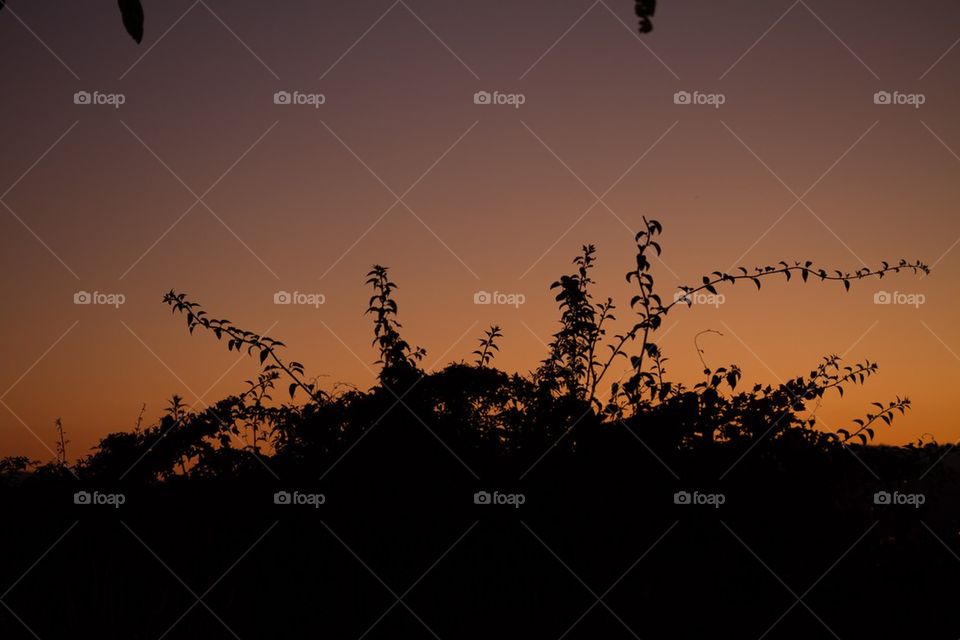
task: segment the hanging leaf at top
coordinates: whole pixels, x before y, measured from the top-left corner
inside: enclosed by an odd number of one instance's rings
[[[656,0],[636,0],[635,12],[639,19],[639,31],[642,33],[649,33],[654,28],[650,19],[655,13],[656,7]]]
[[[140,0],[118,0],[124,26],[131,37],[139,44],[142,42],[144,31],[144,12]],[[0,0],[1,5],[4,0]]]

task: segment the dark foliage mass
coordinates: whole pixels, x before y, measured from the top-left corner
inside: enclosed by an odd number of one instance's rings
[[[333,636],[487,638],[510,629],[513,637],[595,637],[757,637],[773,627],[780,638],[840,637],[948,637],[940,620],[877,616],[878,602],[905,608],[947,608],[956,594],[938,583],[935,569],[948,560],[932,533],[958,530],[957,513],[932,498],[919,513],[878,506],[873,493],[908,489],[948,497],[960,493],[949,449],[925,442],[900,448],[870,446],[876,428],[910,407],[906,397],[877,404],[862,418],[837,431],[819,430],[814,415],[821,400],[877,373],[876,362],[845,364],[837,355],[826,356],[807,373],[780,384],[743,387],[738,365],[711,367],[704,361],[703,378],[688,385],[671,379],[655,337],[668,313],[681,313],[694,297],[742,282],[756,287],[773,278],[850,285],[904,271],[927,273],[924,263],[900,261],[849,272],[825,270],[805,261],[711,273],[667,300],[656,289],[650,262],[660,255],[661,224],[644,220],[627,280],[635,287],[625,331],[608,335],[618,309],[612,299],[594,298],[595,247],[583,246],[570,272],[552,284],[560,319],[543,361],[530,374],[511,374],[493,366],[504,333],[493,325],[479,338],[470,362],[454,362],[433,373],[420,368],[426,352],[403,339],[395,285],[385,267],[375,266],[366,277],[380,381],[368,391],[343,386],[322,390],[300,362],[285,357],[285,344],[210,315],[184,293],[169,292],[163,300],[187,326],[253,358],[260,370],[241,392],[194,410],[174,395],[159,422],[106,436],[91,454],[70,465],[63,425],[57,422],[57,459],[42,465],[21,456],[0,460],[0,495],[7,519],[30,524],[2,529],[4,547],[42,552],[53,532],[68,531],[61,554],[31,570],[31,580],[15,581],[29,566],[13,561],[0,572],[3,583],[18,585],[4,602],[18,617],[0,615],[4,637],[53,636],[109,624],[108,637],[220,637],[228,626],[243,638],[306,637],[321,630]],[[77,490],[122,492],[128,504],[117,513],[74,506],[65,498]],[[277,508],[271,493],[294,487],[321,492],[330,498],[322,510]],[[526,496],[522,510],[474,505],[473,493],[494,488]],[[675,493],[694,489],[725,495],[724,510],[676,505]],[[817,591],[803,602],[818,615],[782,614],[812,583]],[[399,596],[413,614],[380,616]],[[433,561],[437,575],[416,581]],[[240,568],[222,575],[246,549]],[[460,548],[436,559],[456,539]],[[266,530],[264,544],[248,548]]]
[[[628,304],[633,320],[623,332],[607,336],[618,309],[611,298],[596,300],[593,293],[594,246],[585,246],[573,262],[574,271],[551,284],[561,317],[544,359],[529,375],[510,374],[493,367],[503,333],[494,325],[480,339],[473,363],[455,362],[434,373],[420,369],[425,351],[402,338],[395,284],[384,266],[373,266],[366,283],[372,290],[367,314],[372,318],[375,348],[379,356],[379,384],[366,392],[353,388],[320,389],[299,361],[286,359],[284,342],[242,329],[227,319],[215,318],[182,293],[168,292],[162,301],[184,320],[190,333],[203,332],[256,359],[261,369],[243,392],[191,411],[175,395],[160,422],[105,437],[93,452],[67,470],[81,478],[116,479],[153,483],[180,477],[241,477],[262,472],[265,465],[307,478],[364,437],[390,408],[401,407],[453,451],[482,465],[529,464],[549,448],[570,453],[595,446],[626,430],[662,452],[777,447],[827,454],[873,440],[878,425],[888,425],[911,405],[906,397],[876,403],[866,415],[835,431],[818,429],[815,413],[826,394],[862,384],[879,369],[873,361],[845,364],[837,354],[824,357],[808,373],[777,384],[742,388],[739,365],[709,367],[697,342],[704,378],[689,385],[668,378],[667,359],[654,339],[665,317],[692,304],[695,295],[718,294],[718,288],[747,281],[759,289],[763,281],[775,277],[836,283],[848,290],[855,281],[906,271],[929,273],[926,264],[904,260],[849,272],[827,271],[808,261],[711,273],[695,286],[684,286],[669,300],[657,293],[650,263],[660,252],[661,223],[647,219],[636,237],[636,266],[625,275],[637,291]],[[38,467],[40,475],[67,467],[63,430],[58,421],[58,461]],[[279,387],[289,403],[273,397]],[[615,381],[610,377],[625,366],[626,371]]]
[[[190,333],[203,332],[225,343],[229,350],[249,353],[261,367],[244,391],[203,408],[189,411],[176,396],[158,424],[110,435],[70,470],[80,477],[111,479],[134,467],[127,479],[150,483],[181,477],[234,477],[263,472],[263,463],[301,477],[317,471],[361,440],[391,406],[401,407],[456,453],[484,465],[532,463],[547,447],[570,453],[603,443],[615,433],[629,431],[660,451],[691,451],[716,448],[781,447],[827,454],[854,445],[863,446],[875,437],[877,425],[888,425],[911,405],[906,397],[878,403],[863,417],[836,431],[819,430],[814,413],[827,393],[843,394],[845,387],[862,384],[879,369],[872,361],[845,364],[838,355],[827,355],[807,373],[779,384],[742,388],[740,367],[734,364],[712,367],[704,361],[703,378],[689,385],[668,378],[667,359],[654,339],[667,314],[681,312],[699,295],[718,294],[718,288],[746,281],[760,289],[763,280],[776,277],[837,283],[847,289],[856,281],[904,271],[927,273],[924,263],[901,261],[849,272],[824,270],[807,261],[710,273],[696,286],[683,286],[669,301],[656,292],[650,261],[660,253],[660,222],[647,220],[636,238],[636,265],[625,277],[637,289],[628,306],[633,320],[625,331],[607,336],[618,309],[612,299],[595,300],[591,274],[597,257],[594,246],[584,246],[574,261],[574,270],[552,284],[561,318],[544,360],[528,375],[510,374],[493,367],[503,333],[496,325],[480,339],[473,363],[455,362],[434,373],[420,369],[425,351],[402,338],[395,284],[379,264],[369,272],[367,284],[372,290],[369,307],[380,371],[378,385],[366,392],[352,388],[324,391],[306,374],[303,363],[285,358],[285,343],[240,328],[228,320],[213,317],[183,293],[169,292],[163,301],[184,320]],[[616,381],[610,377],[625,366],[627,371]],[[273,397],[278,388],[289,403]]]
[[[876,430],[910,407],[906,397],[876,403],[864,417],[834,431],[819,428],[814,415],[822,400],[878,373],[876,362],[846,364],[836,355],[825,356],[806,373],[776,385],[744,386],[738,365],[711,366],[697,339],[704,377],[688,385],[672,379],[656,337],[666,316],[681,312],[697,297],[740,283],[759,289],[772,278],[850,286],[904,271],[927,274],[926,264],[902,260],[848,272],[825,270],[805,261],[711,273],[667,299],[658,294],[650,264],[660,253],[661,223],[644,220],[627,280],[636,290],[622,317],[612,298],[594,298],[595,247],[583,246],[570,272],[552,283],[560,319],[542,362],[528,374],[507,373],[494,366],[504,332],[493,325],[478,339],[470,361],[454,362],[432,373],[422,369],[424,350],[404,340],[395,285],[385,267],[375,265],[366,278],[380,378],[374,388],[320,387],[303,364],[286,357],[286,344],[210,314],[184,293],[168,292],[162,300],[193,334],[203,334],[251,357],[260,369],[241,392],[193,410],[174,395],[159,421],[105,436],[92,453],[70,464],[63,424],[57,423],[57,457],[44,465],[19,456],[0,459],[0,502],[9,521],[30,524],[2,529],[4,547],[42,552],[53,532],[69,531],[60,554],[31,570],[31,580],[15,581],[29,567],[15,561],[0,571],[1,584],[18,585],[5,603],[23,619],[0,616],[0,629],[19,638],[25,622],[44,638],[109,622],[115,637],[221,637],[228,625],[242,638],[305,637],[322,630],[332,636],[488,638],[509,628],[515,637],[667,637],[671,638],[734,637],[781,637],[945,637],[941,620],[881,617],[876,607],[945,609],[957,594],[939,583],[936,571],[950,557],[940,542],[960,527],[957,511],[946,503],[960,491],[950,449],[927,441],[896,448],[870,445]],[[118,511],[75,506],[66,498],[78,490],[123,492],[127,505]],[[322,509],[276,507],[271,494],[296,487],[328,496]],[[920,511],[877,503],[875,492],[909,490],[931,497]],[[474,492],[491,490],[524,495],[523,508],[475,505]],[[726,496],[723,509],[685,506],[675,495],[688,490]],[[208,586],[201,605],[181,615]],[[144,565],[160,572],[144,580]],[[623,331],[610,328],[630,317]],[[436,560],[456,540],[458,548]]]

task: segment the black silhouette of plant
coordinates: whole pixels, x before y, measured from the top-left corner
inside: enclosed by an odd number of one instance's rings
[[[414,376],[419,372],[418,364],[426,354],[425,350],[419,347],[413,348],[400,336],[399,330],[403,326],[396,320],[398,306],[392,295],[396,285],[388,278],[388,269],[379,265],[375,265],[367,275],[367,284],[372,286],[374,293],[371,297],[366,313],[374,315],[374,336],[373,344],[379,348],[380,357],[377,363],[382,365],[380,378],[382,382],[395,384],[400,380]]]
[[[477,340],[480,342],[480,348],[472,353],[477,356],[476,367],[483,367],[488,365],[493,360],[495,351],[499,351],[499,347],[496,344],[496,339],[503,336],[499,326],[493,324],[485,333],[485,337]]]
[[[639,29],[640,33],[649,33],[653,28],[651,17],[655,14],[656,6],[656,0],[636,0],[635,7],[635,12],[639,19]]]
[[[144,35],[144,11],[140,0],[118,0],[119,6],[124,27],[129,35],[140,45]],[[640,33],[649,33],[653,28],[651,19],[655,13],[656,7],[656,0],[635,0],[635,12],[638,18]],[[4,8],[7,0],[0,0],[0,11]]]
[[[561,329],[553,335],[547,359],[541,364],[540,379],[557,390],[583,401],[594,398],[592,392],[597,384],[596,373],[596,352],[599,342],[605,334],[604,323],[615,319],[611,312],[615,308],[611,298],[598,305],[593,305],[589,286],[594,283],[589,274],[594,265],[596,249],[593,245],[582,246],[581,254],[573,260],[577,268],[576,273],[564,276],[558,281],[551,284],[551,289],[559,289],[556,297],[561,313]]]
[[[574,271],[551,284],[561,317],[544,361],[531,375],[509,374],[492,367],[503,333],[498,325],[491,326],[479,340],[474,366],[454,363],[429,374],[418,367],[426,351],[412,346],[401,336],[395,285],[384,266],[374,265],[365,282],[374,289],[366,313],[373,316],[373,344],[379,355],[379,385],[367,392],[351,389],[330,395],[305,377],[303,364],[280,358],[283,343],[211,317],[185,294],[170,291],[163,300],[173,312],[183,314],[190,333],[199,327],[226,341],[228,348],[256,356],[262,369],[243,392],[193,412],[176,395],[157,424],[105,437],[95,451],[75,465],[76,472],[91,477],[129,477],[151,482],[179,476],[218,477],[262,471],[264,459],[303,470],[347,451],[381,421],[419,424],[446,444],[492,464],[500,458],[539,459],[547,447],[571,453],[606,442],[613,426],[630,430],[663,456],[721,446],[775,451],[827,450],[869,444],[879,423],[887,424],[910,407],[910,400],[898,398],[835,432],[819,430],[815,414],[827,392],[862,384],[879,370],[875,362],[845,364],[837,354],[824,357],[807,375],[740,391],[742,371],[737,365],[709,366],[698,340],[705,334],[723,334],[709,329],[694,336],[694,346],[703,367],[703,378],[689,386],[667,378],[667,358],[655,341],[666,314],[692,303],[694,297],[747,279],[760,289],[764,280],[781,274],[788,280],[838,282],[848,291],[854,281],[900,272],[929,273],[924,263],[902,261],[849,272],[823,270],[806,261],[712,273],[695,286],[682,286],[670,302],[659,295],[651,268],[651,256],[660,254],[661,223],[645,219],[637,237],[635,266],[625,276],[636,288],[629,305],[636,315],[626,329],[607,341],[608,325],[617,321],[613,299],[594,302],[592,271],[596,262],[596,247],[586,244],[573,262]],[[384,454],[413,460],[419,453],[411,434],[425,432],[417,426],[412,430],[394,429]],[[286,377],[291,402],[299,389],[306,394],[300,405],[277,403],[271,394],[279,378]],[[609,383],[610,396],[602,401],[599,390],[620,361],[626,365],[620,379]]]
[[[252,332],[239,329],[226,319],[212,319],[207,317],[207,313],[196,303],[188,300],[186,294],[170,291],[163,297],[163,302],[169,305],[174,313],[179,312],[185,314],[188,328],[191,334],[198,327],[212,331],[218,340],[227,337],[228,350],[240,351],[245,348],[248,354],[258,353],[259,361],[262,366],[268,359],[273,361],[262,368],[264,372],[278,370],[286,374],[291,381],[288,389],[292,399],[298,389],[305,391],[310,398],[317,399],[325,394],[312,383],[308,383],[303,380],[303,364],[293,361],[287,363],[278,356],[277,349],[286,346],[282,342]]]
[[[130,36],[139,44],[142,42],[144,33],[144,12],[140,0],[118,0],[118,3],[124,27]],[[0,0],[0,11],[6,6],[6,0]]]
[[[55,421],[55,426],[57,434],[56,452],[57,458],[57,464],[61,467],[65,467],[67,464],[67,456],[66,445],[70,442],[65,439],[65,434],[61,419],[57,418]]]
[[[842,283],[847,292],[853,282],[871,277],[883,278],[887,273],[897,273],[903,270],[928,274],[930,269],[923,263],[901,260],[893,265],[885,261],[877,268],[863,267],[853,272],[817,268],[811,261],[790,263],[783,261],[773,266],[755,267],[752,271],[743,266],[733,273],[715,271],[703,277],[700,285],[679,287],[680,294],[667,304],[656,292],[649,257],[651,250],[659,256],[663,250],[655,238],[663,232],[659,221],[643,218],[644,227],[636,236],[636,268],[626,274],[627,282],[635,282],[638,290],[630,303],[639,318],[630,330],[616,336],[613,344],[608,346],[610,354],[594,376],[590,391],[590,401],[596,403],[596,388],[619,356],[628,357],[632,374],[622,383],[618,382],[611,384],[611,399],[604,410],[611,415],[622,417],[627,409],[635,413],[643,411],[643,391],[661,401],[682,390],[681,386],[672,385],[663,380],[662,355],[650,338],[660,327],[667,314],[677,307],[691,305],[694,296],[703,292],[716,295],[720,286],[748,279],[760,290],[763,279],[782,274],[789,282],[795,273],[806,283],[809,278]],[[836,387],[842,394],[842,383],[861,381],[877,368],[869,363],[853,368],[847,368],[843,374],[829,374],[827,370],[837,370],[839,357],[833,356],[813,374],[805,386],[802,378],[781,387],[800,401],[820,398],[826,389]],[[714,392],[722,381],[734,390],[740,377],[740,369],[732,365],[712,371],[705,369],[709,382],[697,388]],[[652,370],[644,366],[645,357],[653,360]],[[629,355],[626,348],[635,342],[635,353]],[[589,332],[581,331],[581,339],[586,339]],[[584,311],[581,315],[588,318],[591,313]]]

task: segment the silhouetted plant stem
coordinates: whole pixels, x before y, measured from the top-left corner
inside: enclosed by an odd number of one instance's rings
[[[259,352],[259,361],[262,366],[268,359],[272,362],[264,367],[264,371],[278,369],[288,376],[292,381],[289,388],[291,399],[298,388],[304,391],[313,400],[321,400],[326,394],[321,390],[317,389],[316,385],[305,383],[302,378],[303,366],[298,362],[285,363],[276,353],[277,347],[285,347],[284,343],[271,338],[237,328],[228,320],[207,318],[206,312],[199,308],[199,305],[186,299],[186,294],[169,291],[162,300],[171,307],[173,312],[181,312],[185,314],[189,330],[191,334],[198,325],[213,332],[219,341],[225,334],[228,338],[228,350],[247,348],[247,352],[252,355],[255,350]]]

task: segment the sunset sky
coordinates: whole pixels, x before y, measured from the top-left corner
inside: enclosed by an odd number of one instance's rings
[[[960,439],[954,390],[960,377],[960,215],[960,45],[960,8],[949,2],[881,2],[660,0],[652,33],[640,36],[630,0],[453,3],[437,0],[241,3],[224,0],[144,0],[147,33],[139,46],[124,32],[114,0],[71,3],[10,0],[0,16],[4,87],[0,173],[0,326],[5,337],[0,375],[0,454],[50,459],[58,417],[67,431],[71,459],[86,454],[102,435],[132,427],[144,402],[146,421],[156,420],[172,393],[199,407],[242,389],[258,368],[206,334],[191,335],[160,301],[168,289],[186,292],[214,315],[285,341],[288,354],[329,390],[339,381],[367,388],[376,378],[364,275],[375,262],[391,267],[406,339],[427,349],[430,369],[471,357],[482,330],[497,322],[505,334],[495,365],[509,371],[527,372],[541,360],[558,316],[549,287],[586,242],[598,246],[595,296],[618,301],[620,329],[632,323],[625,272],[634,266],[633,235],[644,216],[662,221],[664,254],[654,271],[663,298],[714,270],[805,259],[844,271],[902,257],[932,265],[931,277],[903,275],[843,286],[770,281],[759,294],[749,282],[722,290],[724,303],[671,312],[659,336],[671,378],[693,386],[701,372],[692,337],[706,328],[723,332],[700,339],[708,365],[741,364],[745,383],[773,383],[806,373],[830,352],[881,363],[879,375],[839,400],[832,396],[817,413],[831,430],[863,414],[872,402],[910,396],[915,409],[878,434],[880,443],[907,443],[930,433],[942,442]],[[522,306],[474,304],[479,291],[523,295]],[[274,304],[280,291],[323,295],[320,306]],[[123,305],[74,304],[77,292],[123,295]],[[520,104],[475,104],[479,91],[494,92]],[[277,91],[295,95],[318,104],[274,104]],[[121,104],[75,104],[76,92]],[[676,104],[677,91],[714,104]],[[892,304],[874,304],[877,292],[897,293]],[[887,91],[898,104],[876,104],[875,93]]]

